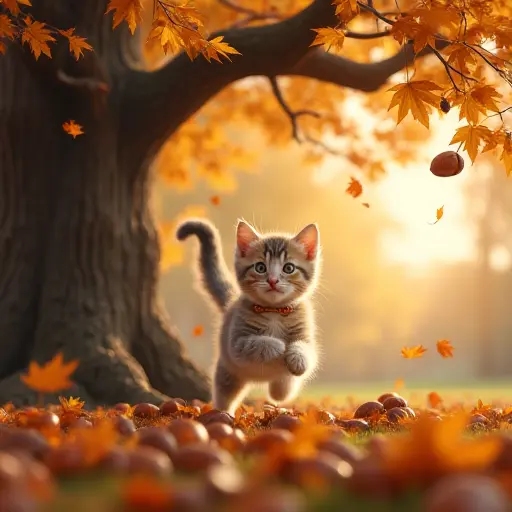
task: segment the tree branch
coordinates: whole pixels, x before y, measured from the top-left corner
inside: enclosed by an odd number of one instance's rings
[[[226,41],[243,54],[233,56],[233,61],[220,64],[215,62],[209,63],[200,56],[192,62],[183,52],[154,73],[132,70],[125,84],[120,119],[121,126],[125,127],[128,143],[136,146],[141,158],[151,158],[172,133],[211,98],[229,84],[250,76],[268,76],[291,75],[308,77],[363,91],[374,91],[384,84],[391,75],[401,70],[416,57],[411,45],[407,45],[393,57],[376,63],[358,63],[343,57],[332,55],[320,49],[309,48],[315,36],[312,28],[335,26],[339,23],[330,0],[315,0],[306,8],[294,16],[276,24],[223,31],[212,36],[224,35]],[[418,56],[427,55],[430,49],[421,52]],[[440,41],[438,49],[448,44]]]

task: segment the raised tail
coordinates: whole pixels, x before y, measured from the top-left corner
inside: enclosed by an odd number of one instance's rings
[[[220,239],[217,229],[210,223],[204,220],[194,220],[187,220],[179,226],[176,233],[177,240],[183,241],[193,234],[197,237],[200,243],[199,266],[201,280],[203,285],[219,308],[224,311],[232,298],[235,290],[228,270],[223,257]]]

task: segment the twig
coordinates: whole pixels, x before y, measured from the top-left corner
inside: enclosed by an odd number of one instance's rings
[[[437,50],[430,45],[428,45],[432,51],[442,63],[454,88],[457,92],[462,93],[464,92],[457,86],[454,80],[450,71],[451,68],[453,68],[442,56]],[[455,71],[463,76],[458,70],[454,69],[454,71]]]
[[[292,130],[292,135],[295,140],[301,144],[302,140],[299,133],[298,118],[302,116],[308,115],[319,119],[321,116],[318,112],[311,110],[303,110],[293,111],[286,102],[278,83],[276,75],[269,78],[273,93],[280,106],[290,119]]]
[[[359,33],[350,31],[346,31],[345,33],[345,37],[350,38],[363,40],[380,38],[381,37],[389,36],[390,35],[390,31],[386,30],[384,31],[377,32],[371,33]]]
[[[384,22],[390,25],[394,25],[394,21],[388,18],[378,11],[371,6],[360,1],[357,2],[357,3],[361,9],[365,10],[371,13],[379,19]]]

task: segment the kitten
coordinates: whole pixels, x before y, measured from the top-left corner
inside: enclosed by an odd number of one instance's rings
[[[320,263],[319,231],[315,224],[308,225],[295,236],[283,235],[261,235],[246,222],[239,220],[236,231],[235,268],[236,283],[234,283],[224,261],[218,232],[214,226],[202,220],[187,220],[177,229],[177,238],[182,241],[194,234],[200,241],[200,277],[204,287],[223,314],[223,318],[213,380],[213,407],[233,414],[243,399],[251,383],[267,382],[269,398],[275,403],[285,402],[295,397],[304,381],[312,375],[317,365],[318,355],[315,338],[315,323],[311,295],[316,286]]]

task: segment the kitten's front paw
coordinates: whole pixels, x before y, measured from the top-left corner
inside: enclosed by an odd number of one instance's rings
[[[308,363],[306,355],[299,349],[292,346],[285,354],[285,364],[288,370],[292,375],[297,376],[301,376],[306,372]]]
[[[263,363],[267,363],[281,358],[285,354],[286,344],[281,340],[276,338],[266,337],[262,338],[255,342],[254,350],[257,355],[256,359]]]

